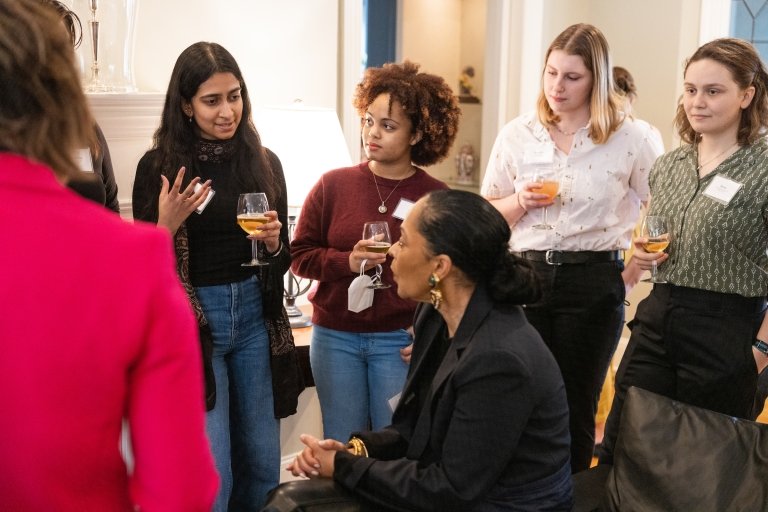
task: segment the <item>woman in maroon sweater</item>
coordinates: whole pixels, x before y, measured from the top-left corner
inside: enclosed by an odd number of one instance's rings
[[[407,62],[367,70],[362,82],[357,87],[354,104],[362,118],[362,141],[368,161],[353,167],[334,170],[324,174],[305,200],[291,246],[293,260],[292,269],[297,275],[317,280],[317,288],[310,298],[314,308],[310,359],[321,407],[325,438],[346,439],[350,432],[368,428],[379,429],[390,423],[393,408],[406,377],[412,339],[410,332],[415,303],[399,298],[385,255],[366,250],[371,240],[361,240],[364,222],[387,221],[393,242],[399,238],[401,223],[410,206],[429,191],[448,187],[417,166],[431,165],[445,158],[456,136],[460,111],[454,94],[442,78],[418,71],[418,65]],[[348,310],[347,290],[366,259],[365,272],[372,274],[377,263],[383,266],[381,280],[394,286],[375,291],[372,306],[357,313]]]

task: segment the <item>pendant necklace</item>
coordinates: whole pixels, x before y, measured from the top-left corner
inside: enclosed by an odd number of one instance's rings
[[[721,157],[727,153],[739,144],[738,141],[723,151],[719,153],[712,158],[703,163],[699,163],[696,169],[697,172],[700,172],[702,168],[708,165],[714,161]],[[701,156],[697,152],[697,157]]]
[[[387,213],[388,209],[385,205],[385,203],[392,195],[396,189],[399,185],[405,178],[400,179],[386,198],[382,199],[381,195],[376,178],[375,173],[371,170],[379,199],[381,203],[378,207],[379,213],[383,214]]]

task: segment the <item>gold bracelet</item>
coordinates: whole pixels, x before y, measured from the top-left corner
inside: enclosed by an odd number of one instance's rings
[[[368,452],[366,447],[364,443],[360,438],[356,437],[351,437],[348,442],[347,447],[352,450],[352,454],[357,456],[368,457]]]

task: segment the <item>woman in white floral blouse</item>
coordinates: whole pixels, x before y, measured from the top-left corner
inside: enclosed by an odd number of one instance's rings
[[[525,308],[528,319],[539,331],[560,365],[566,386],[570,411],[572,471],[576,472],[588,468],[593,454],[595,417],[600,390],[623,325],[625,292],[634,282],[623,277],[622,251],[630,247],[632,230],[638,218],[641,202],[648,198],[648,173],[659,152],[647,123],[636,123],[622,111],[623,101],[614,87],[609,49],[603,34],[594,26],[577,23],[557,36],[547,51],[537,110],[512,120],[502,130],[494,144],[481,192],[500,210],[512,227],[511,247],[514,252],[533,263],[542,282],[544,299]],[[559,185],[559,196],[550,199],[534,176],[546,170]],[[539,229],[546,222],[552,229]]]

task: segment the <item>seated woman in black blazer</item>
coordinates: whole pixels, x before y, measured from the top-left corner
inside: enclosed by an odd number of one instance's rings
[[[509,227],[498,211],[479,195],[456,190],[440,190],[419,200],[403,222],[401,239],[391,250],[393,272],[400,296],[422,302],[416,313],[414,347],[410,372],[390,426],[380,431],[353,433],[349,444],[302,435],[305,447],[288,469],[295,475],[313,478],[333,478],[360,499],[364,510],[505,511],[570,510],[572,503],[567,402],[563,382],[556,362],[518,305],[535,301],[539,293],[531,268],[508,251]]]

